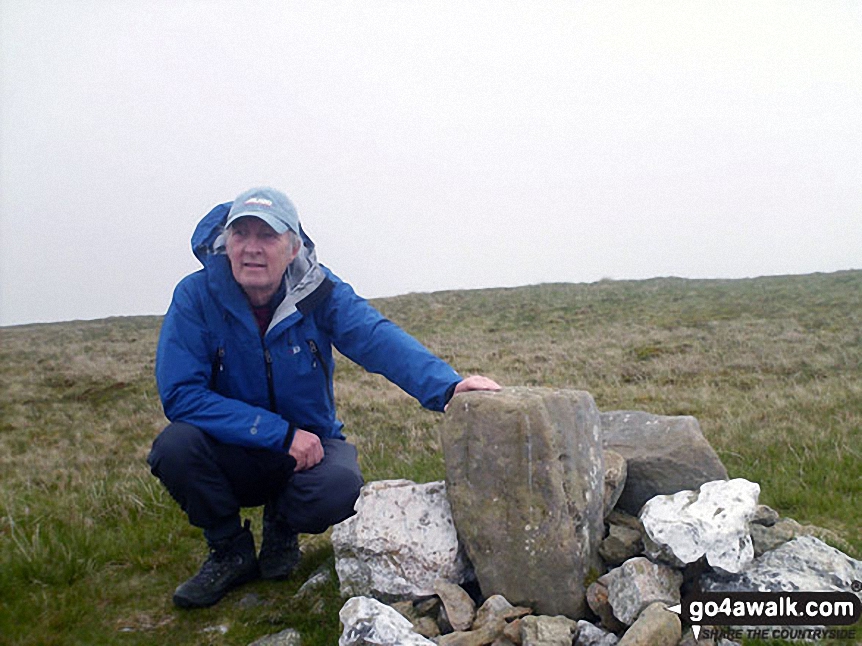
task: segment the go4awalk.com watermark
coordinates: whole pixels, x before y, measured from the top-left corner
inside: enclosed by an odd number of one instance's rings
[[[842,639],[855,639],[857,630],[848,627],[858,622],[862,613],[862,602],[856,594],[849,592],[709,592],[696,594],[684,599],[682,603],[668,609],[679,614],[683,621],[692,625],[694,637],[728,638],[805,640]]]

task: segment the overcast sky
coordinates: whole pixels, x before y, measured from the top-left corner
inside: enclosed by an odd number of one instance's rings
[[[421,291],[665,276],[728,278],[862,268],[862,1],[738,2],[378,0],[343,2],[128,0],[1,0],[0,167],[0,325],[165,312],[178,279],[199,267],[188,246],[196,222],[215,204],[230,200],[248,186],[270,184],[291,196],[323,262],[368,298]]]

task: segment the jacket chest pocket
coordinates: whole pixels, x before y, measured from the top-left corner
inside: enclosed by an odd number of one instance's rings
[[[319,368],[317,359],[312,353],[305,342],[300,340],[292,340],[285,344],[283,351],[286,355],[286,362],[292,372],[299,376],[307,375]]]

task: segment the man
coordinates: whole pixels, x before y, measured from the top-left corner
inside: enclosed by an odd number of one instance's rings
[[[204,268],[180,281],[163,323],[156,356],[156,376],[165,415],[171,422],[155,440],[147,463],[184,510],[192,524],[203,529],[211,553],[197,574],[176,588],[173,599],[177,607],[202,607],[214,604],[232,588],[258,577],[285,579],[300,560],[297,533],[319,533],[350,516],[362,482],[355,448],[344,439],[333,396],[333,347],[368,370],[385,376],[430,409],[442,412],[453,394],[470,390],[497,390],[500,386],[483,376],[461,378],[452,368],[358,297],[350,287],[317,261],[314,244],[302,230],[296,210],[285,194],[270,188],[254,188],[211,210],[199,223],[192,237],[192,248]],[[240,507],[264,506],[262,545],[258,556],[248,522],[240,524]]]

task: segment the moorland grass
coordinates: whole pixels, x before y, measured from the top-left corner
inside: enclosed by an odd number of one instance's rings
[[[761,500],[785,515],[829,529],[828,539],[858,559],[862,554],[862,369],[862,270],[835,273],[736,280],[661,279],[414,294],[374,301],[375,305],[463,373],[483,373],[505,384],[581,389],[591,392],[601,410],[635,409],[666,415],[693,414],[732,475],[761,483]],[[232,593],[214,608],[183,613],[170,606],[173,587],[196,570],[204,555],[203,540],[148,471],[144,461],[152,439],[165,424],[152,377],[159,316],[0,328],[0,644],[247,644],[261,636],[295,626],[307,645],[337,643],[341,603],[335,579],[310,599],[293,597],[300,585],[319,568],[333,572],[332,553],[327,537],[301,537],[306,557],[297,573],[284,583],[257,582]],[[443,478],[444,470],[437,434],[440,416],[424,410],[393,386],[338,357],[336,395],[349,437],[357,443],[366,480],[403,477],[420,482]],[[259,537],[260,510],[249,510]]]

